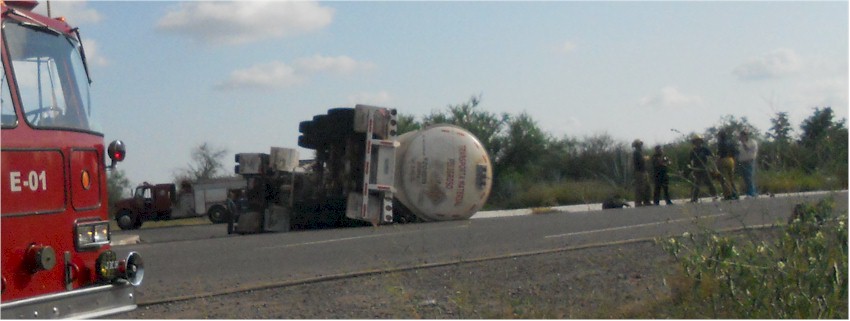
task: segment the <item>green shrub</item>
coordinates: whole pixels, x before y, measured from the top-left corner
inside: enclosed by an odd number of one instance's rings
[[[608,198],[615,197],[622,197],[629,199],[630,192],[606,182],[595,180],[589,180],[585,181],[566,181],[559,183],[548,183],[530,184],[522,188],[517,188],[512,197],[505,199],[498,203],[492,204],[497,207],[510,208],[549,207],[553,206],[592,203],[599,203]]]
[[[663,242],[663,247],[680,262],[682,275],[671,277],[672,302],[676,305],[673,317],[690,318],[758,318],[762,319],[789,318],[799,319],[814,318],[847,318],[848,260],[848,244],[847,217],[843,216],[833,220],[833,200],[824,200],[814,205],[806,204],[798,205],[789,223],[782,234],[773,242],[754,240],[741,241],[709,232],[698,235],[686,234],[680,239],[672,238]]]
[[[763,193],[776,193],[799,192],[822,190],[835,190],[846,189],[846,178],[842,179],[840,175],[836,174],[826,174],[822,172],[808,173],[798,169],[796,170],[771,171],[759,172],[756,180],[759,190]]]

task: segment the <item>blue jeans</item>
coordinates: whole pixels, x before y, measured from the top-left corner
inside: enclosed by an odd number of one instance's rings
[[[744,185],[745,185],[743,189],[747,195],[753,197],[757,196],[757,191],[755,185],[755,163],[754,159],[749,161],[741,161],[740,164],[742,177],[743,175]]]

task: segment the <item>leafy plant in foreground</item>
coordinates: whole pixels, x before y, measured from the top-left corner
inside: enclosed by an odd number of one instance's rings
[[[848,276],[848,236],[846,215],[833,219],[833,200],[823,200],[816,204],[799,204],[782,234],[773,242],[754,240],[743,241],[711,232],[698,235],[686,233],[680,239],[672,238],[663,242],[663,248],[680,262],[683,274],[673,289],[673,302],[677,304],[682,317],[739,318],[847,318]]]

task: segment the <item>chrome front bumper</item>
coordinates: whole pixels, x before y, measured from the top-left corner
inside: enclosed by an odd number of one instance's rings
[[[0,318],[5,319],[80,319],[95,318],[112,314],[131,311],[137,307],[134,294],[135,287],[128,283],[111,284],[47,295],[0,304]]]

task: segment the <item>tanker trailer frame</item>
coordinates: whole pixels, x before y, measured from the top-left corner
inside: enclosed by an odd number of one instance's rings
[[[395,166],[395,156],[397,128],[396,110],[364,105],[358,105],[354,108],[336,108],[299,124],[301,135],[297,141],[300,147],[316,150],[315,160],[301,163],[296,149],[272,147],[269,154],[259,153],[241,153],[236,155],[236,173],[242,175],[247,181],[246,195],[247,201],[247,210],[239,215],[239,220],[228,225],[228,232],[246,233],[287,231],[293,228],[307,228],[389,223],[393,222],[393,202]]]

